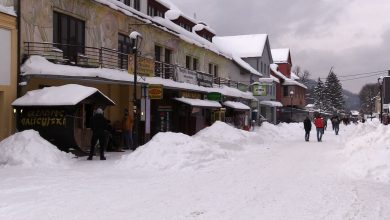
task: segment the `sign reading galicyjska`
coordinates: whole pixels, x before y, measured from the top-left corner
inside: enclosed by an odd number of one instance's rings
[[[254,96],[265,96],[267,95],[266,86],[268,85],[262,84],[254,84],[253,87],[253,91],[252,91]]]
[[[189,70],[185,68],[181,67],[176,67],[175,71],[175,75],[176,81],[186,83],[197,85],[198,84],[197,77],[197,72],[195,71]]]

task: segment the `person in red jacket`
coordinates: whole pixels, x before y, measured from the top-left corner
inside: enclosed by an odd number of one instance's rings
[[[317,138],[318,142],[321,142],[322,140],[322,136],[324,132],[324,119],[320,116],[322,115],[318,114],[314,121],[315,127],[316,125],[317,134]]]

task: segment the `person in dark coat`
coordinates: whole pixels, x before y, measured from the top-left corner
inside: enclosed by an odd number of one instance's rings
[[[305,137],[305,141],[309,141],[309,139],[311,128],[312,127],[311,122],[308,116],[307,116],[305,120],[304,121]]]
[[[334,127],[335,134],[338,135],[339,131],[339,127],[340,121],[338,117],[334,117],[332,120],[332,123]]]
[[[94,156],[95,146],[98,140],[99,140],[100,148],[100,160],[106,160],[105,156],[104,155],[104,150],[106,146],[107,139],[106,138],[106,131],[109,130],[109,126],[108,121],[103,115],[103,111],[101,108],[97,108],[99,109],[96,109],[95,113],[91,120],[91,128],[93,133],[92,135],[90,153],[88,159],[88,160],[92,160],[93,156]]]

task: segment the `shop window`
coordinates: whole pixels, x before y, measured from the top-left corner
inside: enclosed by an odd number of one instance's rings
[[[288,86],[283,86],[283,96],[285,97],[289,96]]]

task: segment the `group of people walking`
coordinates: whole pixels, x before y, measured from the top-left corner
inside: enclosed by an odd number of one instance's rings
[[[317,113],[314,118],[313,122],[316,128],[317,136],[317,140],[318,142],[322,142],[322,137],[324,133],[324,129],[325,131],[327,127],[327,119],[322,117],[320,113]],[[303,123],[304,123],[305,137],[305,141],[309,141],[310,136],[310,132],[312,128],[312,123],[309,117],[307,116]],[[339,128],[340,120],[338,116],[334,116],[331,118],[332,128],[334,130],[336,135],[338,135],[339,131]]]
[[[99,141],[100,151],[100,160],[106,160],[104,153],[106,148],[113,136],[112,134],[114,129],[110,124],[109,120],[104,117],[104,112],[102,108],[97,108],[94,113],[92,117],[90,122],[90,126],[92,131],[92,134],[90,150],[87,160],[92,160],[95,153],[95,149],[98,141]],[[134,150],[132,127],[133,127],[133,117],[129,113],[127,109],[125,109],[123,118],[121,123],[121,127],[117,128],[121,133],[122,138],[123,142],[123,149],[129,149]],[[121,144],[119,144],[118,151],[122,151],[120,148]]]

